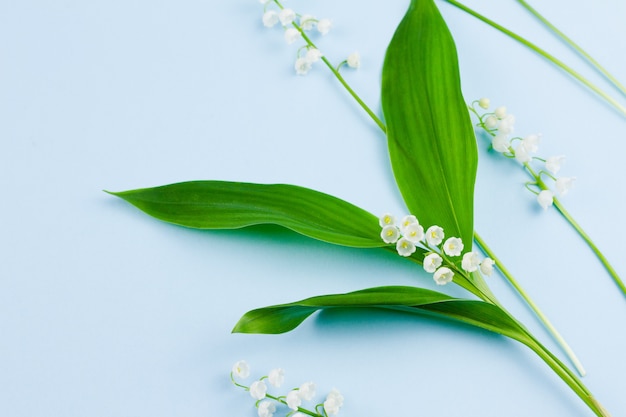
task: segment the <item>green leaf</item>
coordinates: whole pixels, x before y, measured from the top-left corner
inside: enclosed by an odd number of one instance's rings
[[[510,337],[526,344],[530,343],[525,329],[498,306],[483,301],[459,299],[434,291],[422,288],[402,286],[385,286],[343,294],[319,296],[292,303],[267,307],[253,310],[245,314],[234,327],[233,332],[248,333],[279,334],[293,330],[315,311],[336,308],[368,308],[405,311],[411,313],[435,315],[458,321]]]
[[[461,93],[459,71],[455,45],[451,35],[433,0],[412,0],[409,9],[396,31],[386,53],[382,79],[382,106],[387,125],[388,144],[393,171],[398,185],[410,212],[418,217],[420,222],[428,226],[435,224],[442,226],[448,236],[459,236],[467,246],[473,239],[473,201],[477,162],[477,147],[472,126],[466,105]]]
[[[323,193],[297,186],[277,184],[268,185],[234,182],[212,181],[192,181],[157,187],[110,193],[127,201],[152,216],[161,220],[183,226],[200,229],[236,229],[259,224],[273,224],[282,226],[309,237],[335,244],[360,248],[389,247],[382,241],[377,217],[347,202]]]

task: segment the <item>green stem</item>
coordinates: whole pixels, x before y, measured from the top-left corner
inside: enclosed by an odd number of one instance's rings
[[[597,61],[572,40],[551,23],[535,9],[523,0],[515,0],[536,18],[553,32],[563,41],[580,55],[595,69],[600,73],[617,89],[626,97],[626,88]]]
[[[554,197],[553,199],[553,203],[555,207],[559,212],[570,224],[576,231],[582,239],[586,242],[588,246],[600,261],[621,291],[626,297],[626,286],[619,276],[615,269],[586,232],[584,230],[565,208],[558,198]],[[529,175],[535,180],[540,188],[547,191],[549,189],[540,177],[528,164],[524,164],[524,166]]]
[[[568,344],[549,320],[520,285],[510,272],[500,260],[477,232],[474,232],[474,238],[485,254],[495,261],[496,265],[508,281],[526,302],[558,344],[562,347],[564,351],[580,375],[585,376],[586,372],[582,364]]]
[[[460,9],[484,22],[522,44],[553,63],[569,74],[595,93],[612,106],[623,115],[626,116],[626,108],[610,96],[573,69],[544,50],[520,36],[462,4],[454,0],[443,0],[446,2]]]

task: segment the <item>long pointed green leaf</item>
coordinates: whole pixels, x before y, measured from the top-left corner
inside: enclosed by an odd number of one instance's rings
[[[504,311],[496,305],[480,301],[459,299],[434,291],[422,288],[402,286],[385,286],[348,293],[314,297],[292,303],[267,307],[253,310],[245,314],[234,327],[233,332],[276,334],[293,330],[312,314],[317,311],[335,308],[371,308],[403,311],[421,314],[433,314],[458,321],[504,335],[525,343],[529,342],[524,329]]]
[[[383,69],[382,92],[382,105],[387,125],[388,145],[395,178],[409,210],[426,225],[438,224],[446,230],[447,234],[461,237],[466,246],[472,241],[473,227],[473,199],[477,162],[477,151],[475,138],[466,105],[461,93],[459,71],[455,45],[451,35],[433,0],[412,0],[408,11],[396,31],[387,51]]]
[[[276,224],[313,238],[339,245],[368,248],[388,246],[380,238],[380,228],[377,217],[347,202],[323,193],[297,186],[277,184],[269,185],[234,182],[212,181],[192,181],[157,187],[110,193],[129,202],[150,215],[164,221],[192,228],[205,229],[234,229],[261,224]]]

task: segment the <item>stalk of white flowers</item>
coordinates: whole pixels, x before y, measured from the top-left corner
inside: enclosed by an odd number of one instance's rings
[[[268,388],[264,381],[267,380],[274,387],[280,387],[284,381],[284,369],[276,368],[270,371],[268,375],[253,382],[248,386],[244,385],[235,379],[246,379],[250,373],[250,368],[245,361],[239,361],[233,365],[230,375],[233,384],[249,392],[252,398],[256,400],[257,413],[259,417],[272,417],[277,410],[276,403],[281,404],[293,410],[286,415],[293,417],[298,416],[327,417],[336,415],[343,404],[344,398],[336,389],[331,390],[324,402],[316,405],[313,410],[302,407],[303,402],[312,400],[316,393],[316,385],[312,382],[305,382],[297,388],[290,391],[285,395],[274,395],[268,392]]]

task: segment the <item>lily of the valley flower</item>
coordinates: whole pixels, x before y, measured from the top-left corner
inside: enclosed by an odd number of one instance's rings
[[[267,389],[267,387],[264,381],[260,380],[258,381],[254,381],[250,386],[249,390],[250,394],[253,398],[257,400],[261,400],[266,397]]]
[[[278,16],[280,21],[283,26],[286,26],[292,23],[296,18],[296,14],[293,10],[288,8],[283,8],[278,14]]]
[[[565,161],[565,156],[561,155],[557,156],[553,156],[546,159],[545,166],[548,171],[555,175],[558,173],[561,168],[561,166]]]
[[[343,406],[344,398],[336,389],[333,389],[328,395],[325,400],[323,404],[324,409],[327,415],[338,415],[339,409]]]
[[[396,246],[397,251],[400,256],[406,257],[410,256],[416,251],[416,247],[414,243],[404,237],[402,237],[397,241]]]
[[[568,192],[572,187],[575,180],[575,177],[560,177],[556,179],[555,185],[556,189],[560,196],[565,196]]]
[[[237,362],[233,365],[232,372],[233,375],[241,379],[245,379],[249,377],[250,373],[250,368],[246,361],[242,360]]]
[[[288,44],[292,44],[293,43],[301,37],[301,33],[297,29],[292,27],[293,28],[287,28],[285,31],[284,35],[285,39]]]
[[[395,225],[390,225],[383,227],[383,228],[381,232],[381,237],[384,242],[387,243],[391,244],[392,243],[396,243],[400,237],[400,233],[398,229]]]
[[[480,260],[477,252],[471,251],[473,252],[468,252],[463,255],[462,262],[462,266],[461,264],[462,269],[468,272],[472,272],[477,271],[480,265]]]
[[[358,69],[360,66],[360,55],[359,53],[355,51],[348,56],[346,61],[347,65],[351,68]]]
[[[430,246],[434,247],[440,245],[443,240],[445,236],[443,228],[439,226],[433,225],[426,230],[425,237],[426,241]]]
[[[268,377],[268,381],[271,385],[275,387],[279,387],[283,384],[285,376],[284,370],[281,368],[277,368],[270,371]]]
[[[266,11],[263,15],[262,19],[264,26],[268,27],[272,27],[274,26],[280,21],[279,16],[277,12],[273,10]]]
[[[443,260],[441,256],[439,254],[435,253],[431,253],[424,258],[423,265],[424,270],[429,273],[434,273],[442,264]]]
[[[436,270],[433,276],[434,281],[438,285],[444,285],[452,281],[453,279],[454,274],[449,268],[445,267],[442,267]]]
[[[298,408],[302,403],[302,399],[300,395],[299,394],[298,390],[291,390],[287,395],[285,399],[286,402],[288,407],[293,410],[298,410]]]
[[[273,415],[276,411],[276,405],[272,402],[268,400],[264,400],[258,404],[258,416],[261,417],[272,417]]]
[[[459,256],[462,251],[464,246],[462,240],[456,237],[450,237],[444,242],[443,248],[444,252],[449,256]]]
[[[537,197],[537,201],[540,206],[545,210],[546,209],[552,205],[554,201],[554,194],[549,190],[543,190],[538,193]]]
[[[298,394],[302,400],[309,401],[315,396],[316,388],[315,384],[312,382],[305,382],[299,387]]]
[[[318,31],[323,35],[324,35],[328,34],[332,26],[332,23],[330,19],[325,18],[318,21],[317,26]]]
[[[491,276],[492,273],[494,268],[495,262],[493,259],[489,258],[485,258],[480,264],[480,270],[483,275],[487,276]]]

